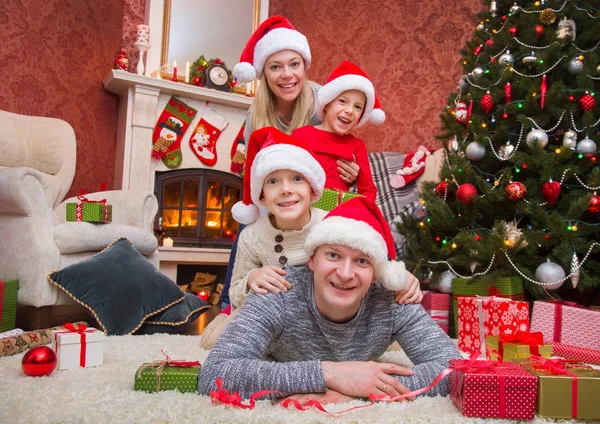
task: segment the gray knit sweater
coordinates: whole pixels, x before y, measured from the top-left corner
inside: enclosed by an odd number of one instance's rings
[[[318,310],[314,300],[313,273],[306,267],[289,267],[287,278],[294,286],[285,293],[261,295],[251,293],[235,319],[228,325],[202,366],[199,377],[199,394],[205,394],[216,389],[215,380],[222,376],[223,387],[231,392],[239,392],[245,400],[257,391],[269,389],[279,390],[285,395],[325,392],[326,386],[320,361],[367,361],[376,359],[383,354],[392,342],[397,340],[415,366],[413,376],[398,376],[399,381],[412,390],[428,386],[437,374],[448,366],[450,359],[461,357],[453,342],[426,313],[420,304],[399,305],[394,302],[393,293],[377,283],[371,285],[356,316],[348,322],[340,324],[325,319]],[[446,377],[426,395],[448,395],[448,383]]]

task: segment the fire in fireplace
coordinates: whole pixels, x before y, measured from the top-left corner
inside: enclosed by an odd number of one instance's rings
[[[173,238],[175,246],[205,247],[231,247],[234,237],[237,232],[238,226],[231,213],[231,208],[241,198],[242,178],[220,171],[200,169],[185,169],[172,171],[157,172],[155,182],[155,194],[159,203],[159,209],[155,225],[158,236]]]

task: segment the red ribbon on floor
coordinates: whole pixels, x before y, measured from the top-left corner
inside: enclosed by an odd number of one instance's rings
[[[498,345],[500,357],[503,357],[504,345],[506,343],[520,343],[528,345],[530,349],[530,353],[533,355],[539,355],[539,346],[543,344],[543,332],[517,331],[515,334],[501,335],[499,339]]]
[[[59,331],[55,332],[55,338],[56,354],[58,355],[59,350],[58,335],[68,333],[76,333],[80,334],[80,367],[86,367],[86,360],[87,344],[86,333],[90,333],[98,330],[92,329],[87,329],[87,325],[81,322],[76,328],[72,323],[67,323],[63,325],[66,331]]]

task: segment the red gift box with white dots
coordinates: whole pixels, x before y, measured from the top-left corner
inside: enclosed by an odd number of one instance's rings
[[[448,335],[450,302],[450,295],[445,293],[441,293],[430,291],[423,291],[422,305],[425,310],[447,335]]]
[[[468,417],[493,418],[504,418],[530,420],[534,418],[537,392],[537,377],[531,374],[519,366],[511,362],[497,362],[493,368],[476,368],[461,370],[453,370],[449,377],[450,389],[450,397],[463,414]],[[450,365],[454,366],[467,364],[469,360],[451,360]]]

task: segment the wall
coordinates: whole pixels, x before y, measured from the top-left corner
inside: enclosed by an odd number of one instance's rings
[[[310,78],[323,84],[332,70],[343,60],[351,60],[363,68],[372,80],[387,116],[386,122],[380,128],[368,124],[355,133],[365,140],[370,151],[413,151],[420,144],[435,148],[441,147],[434,137],[440,129],[439,113],[445,105],[448,94],[455,90],[461,71],[459,51],[472,36],[477,22],[475,15],[482,7],[480,0],[463,0],[452,2],[441,0],[416,1],[412,0],[295,0],[270,0],[269,16],[280,14],[287,17],[297,29],[306,35],[311,47],[313,63],[309,71]]]
[[[111,188],[113,183],[117,122],[118,97],[105,91],[101,82],[112,67],[115,56],[121,46],[128,48],[128,52],[133,52],[130,38],[134,36],[135,25],[143,21],[145,0],[1,0],[0,5],[0,55],[3,59],[0,64],[0,109],[20,114],[55,117],[65,120],[73,126],[77,137],[77,170],[69,195],[76,195],[82,187],[87,192],[97,191],[102,180]]]

